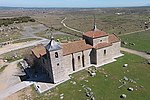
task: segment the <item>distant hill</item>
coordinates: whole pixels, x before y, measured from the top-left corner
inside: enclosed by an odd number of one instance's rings
[[[3,10],[10,9],[20,9],[22,7],[10,7],[0,6],[0,10],[2,10],[5,9]]]
[[[75,8],[67,7],[10,7],[4,6],[0,6],[0,10],[4,10],[2,9],[6,10],[10,10],[9,9],[11,10],[14,9],[73,9]],[[126,7],[92,7],[94,8],[150,8],[150,4],[149,4],[145,6],[140,6]],[[85,8],[78,8],[74,7],[77,9],[85,9]],[[91,7],[90,7],[91,10],[93,8]],[[86,8],[86,10],[87,9],[89,8]]]

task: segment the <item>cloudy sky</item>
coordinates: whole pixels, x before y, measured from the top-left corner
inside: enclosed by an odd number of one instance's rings
[[[120,1],[116,0],[0,0],[0,6],[4,6],[19,7],[117,7],[134,6],[145,6],[150,5],[150,0],[118,0]]]

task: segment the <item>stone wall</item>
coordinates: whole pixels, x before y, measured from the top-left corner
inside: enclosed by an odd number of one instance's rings
[[[68,55],[63,56],[63,62],[65,70],[65,73],[68,74],[72,73],[73,71],[72,58],[72,54]]]
[[[90,59],[91,61],[90,60],[91,64],[97,64],[97,54],[96,49],[93,48],[91,52],[90,53]]]
[[[75,70],[74,71],[80,70],[81,69],[85,67],[85,68],[89,66],[90,64],[90,57],[91,49],[87,50],[84,51],[80,52],[79,52],[64,56],[63,58],[63,62],[65,70],[66,73],[69,74],[73,72],[73,66]],[[73,64],[73,58],[74,60],[74,67]]]
[[[101,37],[99,38],[95,38],[95,39],[85,36],[83,36],[83,39],[85,39],[86,43],[91,45],[94,46],[100,43],[107,42],[108,44],[108,36]]]
[[[47,54],[42,57],[40,57],[40,62],[42,66],[42,68],[44,68],[50,79],[50,81],[54,82],[53,81],[53,74],[51,64],[51,62],[48,51],[47,50]]]
[[[76,52],[78,53],[73,53],[74,60],[75,70],[78,70],[83,67],[82,58],[82,52]]]
[[[98,65],[108,60],[110,60],[114,58],[116,56],[120,55],[120,42],[115,42],[117,43],[113,43],[112,46],[107,47],[99,49],[96,50],[97,54],[97,63]],[[103,50],[106,50],[106,54],[104,54],[105,51]]]
[[[106,60],[110,59],[112,57],[110,55],[111,51],[110,53],[111,46],[109,47],[107,47],[99,49],[96,50],[97,54],[97,65],[99,65],[105,61]],[[104,54],[104,50],[106,50],[106,54]]]
[[[120,54],[121,42],[115,42],[117,43],[113,43],[112,47],[112,51],[114,51],[113,54],[113,56],[121,55]]]
[[[56,83],[60,82],[64,80],[66,76],[65,69],[63,64],[63,60],[62,51],[61,49],[56,51],[51,51],[50,54],[51,64],[53,75],[54,81],[53,79],[54,83]],[[58,54],[58,58],[55,57],[55,53],[57,52]]]
[[[108,44],[108,36],[104,36],[106,37],[102,37],[93,39],[93,46],[94,46],[100,43],[107,42]]]
[[[90,58],[91,50],[93,49],[91,49],[83,51],[84,55],[84,63],[85,67],[89,67],[90,63],[91,64]]]

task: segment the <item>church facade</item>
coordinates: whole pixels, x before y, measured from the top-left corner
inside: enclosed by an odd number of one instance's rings
[[[38,62],[42,69],[43,70],[48,74],[50,80],[54,83],[58,83],[64,81],[66,77],[70,74],[89,67],[92,66],[100,66],[115,61],[115,58],[122,56],[122,55],[120,52],[120,48],[121,42],[119,38],[114,34],[108,34],[105,32],[97,29],[95,25],[93,30],[83,33],[83,39],[81,40],[76,41],[68,43],[61,44],[55,41],[53,37],[51,39],[49,43],[45,46],[41,45],[37,45],[36,47],[32,49],[32,53],[38,61]]]

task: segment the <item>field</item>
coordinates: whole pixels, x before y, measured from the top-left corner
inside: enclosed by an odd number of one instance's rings
[[[142,30],[143,30],[145,26],[144,22],[149,22],[149,17],[150,13],[148,13],[144,12],[150,8],[135,8],[117,9],[117,11],[114,7],[114,9],[85,9],[79,9],[73,10],[75,9],[67,10],[60,10],[45,14],[39,14],[35,16],[30,16],[33,18],[37,21],[49,27],[55,31],[61,31],[61,32],[73,34],[76,37],[70,37],[73,39],[77,39],[76,35],[82,36],[82,33],[75,32],[64,27],[61,23],[61,22],[66,16],[66,20],[64,22],[66,25],[70,27],[78,30],[84,32],[86,32],[92,29],[93,28],[94,20],[94,15],[96,19],[96,24],[98,29],[105,31],[110,34],[114,33],[118,35],[120,35],[135,31]],[[126,12],[120,15],[115,14],[118,12]],[[40,34],[40,36],[48,38],[44,34]],[[62,12],[59,12],[60,11]],[[56,37],[57,39],[57,36]]]
[[[150,81],[149,77],[150,75],[150,65],[148,65],[146,60],[138,56],[125,53],[125,56],[122,57],[117,59],[117,62],[112,63],[101,67],[96,70],[96,77],[91,77],[88,72],[87,70],[84,70],[76,73],[72,75],[72,79],[54,88],[43,94],[37,94],[34,91],[30,92],[31,98],[35,100],[60,100],[60,94],[64,94],[64,100],[83,100],[90,99],[90,98],[86,96],[86,92],[85,88],[89,87],[93,93],[94,96],[96,100],[119,100],[121,94],[126,94],[127,96],[127,100],[148,100],[150,99],[149,94],[150,96],[150,89],[149,85]],[[126,82],[126,85],[120,88],[117,88],[124,82]],[[129,91],[127,90],[130,86],[134,89],[133,91]],[[123,67],[124,63],[128,63],[128,67]],[[19,98],[27,98],[27,95],[23,95]],[[127,77],[129,79],[128,81],[124,80],[124,77]],[[118,81],[122,79],[121,83]],[[95,69],[92,66],[91,69]],[[75,82],[77,84],[72,84]],[[132,80],[133,82],[130,81]]]
[[[10,52],[0,55],[1,59],[2,57],[3,59],[9,61],[7,62],[12,62],[17,60],[22,59],[27,55],[31,53],[30,49],[31,51],[31,48],[33,48],[33,46],[31,47],[27,47],[27,48],[20,49]]]
[[[0,33],[1,39],[0,37],[0,42],[4,42],[9,41],[20,38],[22,36],[19,32],[14,31],[10,32],[5,34],[6,33]]]
[[[150,43],[149,45],[150,41],[150,30],[146,30],[148,31],[140,32],[136,33],[123,36],[121,36],[121,40],[127,43],[128,44],[122,44],[122,46],[128,48],[137,50],[142,51],[150,51]],[[134,42],[134,46],[133,44]]]
[[[123,15],[107,14],[98,14],[96,15],[95,15],[97,27],[100,29],[101,29],[109,33],[114,33],[118,34],[127,33],[132,31],[141,30],[144,26],[144,22],[147,21],[146,18],[146,16],[142,15]],[[88,15],[89,14],[85,15],[82,15],[84,16],[78,15],[73,15],[70,17],[65,21],[67,25],[76,29],[80,30],[84,32],[91,30],[93,27],[94,18],[93,15]]]

